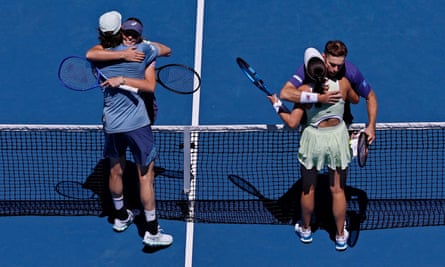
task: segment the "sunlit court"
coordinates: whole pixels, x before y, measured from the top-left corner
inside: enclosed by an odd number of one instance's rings
[[[443,264],[442,241],[445,237],[445,183],[444,179],[445,149],[445,117],[442,108],[445,96],[440,90],[440,54],[430,51],[439,51],[445,37],[443,33],[445,5],[438,1],[424,3],[416,0],[402,10],[400,1],[345,3],[320,0],[307,3],[288,1],[274,3],[250,1],[228,3],[201,0],[193,1],[69,1],[61,2],[21,0],[4,4],[0,18],[5,40],[2,54],[5,62],[4,93],[0,101],[0,223],[3,233],[0,253],[2,266],[307,266],[377,266],[439,266]],[[196,74],[158,76],[155,95],[159,110],[152,129],[159,156],[154,167],[157,217],[161,228],[175,239],[171,245],[163,247],[144,246],[144,212],[139,194],[138,174],[133,155],[128,151],[123,175],[125,204],[136,216],[133,224],[121,234],[113,231],[113,201],[109,188],[110,162],[103,157],[104,133],[102,118],[104,98],[94,72],[89,90],[71,90],[58,74],[60,64],[66,57],[75,56],[83,59],[87,50],[98,43],[98,21],[100,14],[117,9],[124,17],[139,17],[144,25],[143,38],[166,44],[173,50],[171,56],[158,58],[156,67],[172,64],[190,67]],[[315,208],[312,220],[312,243],[303,245],[293,227],[301,220],[302,178],[298,155],[303,128],[291,129],[284,124],[265,95],[277,93],[303,63],[305,48],[314,47],[322,51],[327,40],[343,40],[348,48],[347,60],[358,66],[377,95],[378,109],[375,140],[368,148],[366,162],[359,162],[360,156],[351,159],[344,189],[347,202],[346,227],[349,233],[346,252],[335,251],[336,232],[326,167],[320,172],[315,193]],[[350,132],[357,132],[368,127],[367,99],[360,98],[360,102],[351,106],[353,122],[349,127]],[[267,90],[261,91],[255,78],[248,77],[236,58],[242,58],[254,68]],[[170,79],[172,86],[181,86],[181,78],[189,91],[181,92],[162,83],[161,79]],[[284,106],[292,108],[294,104],[283,99]]]

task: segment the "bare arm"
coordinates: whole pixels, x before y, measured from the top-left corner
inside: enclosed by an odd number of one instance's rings
[[[301,93],[306,90],[301,89],[303,85],[297,88],[290,82],[286,82],[280,92],[280,98],[284,100],[290,101],[296,103],[301,103]],[[330,91],[323,94],[316,94],[315,92],[317,101],[311,102],[312,103],[325,103],[334,104],[338,102],[342,97],[341,92],[339,91]]]
[[[346,78],[342,78],[339,82],[342,89],[345,93],[345,100],[349,101],[349,102],[354,104],[358,104],[360,100],[360,97],[355,90],[354,91],[350,83]]]
[[[368,116],[368,123],[366,128],[365,131],[368,136],[368,141],[370,145],[374,140],[375,140],[376,136],[375,137],[376,123],[378,109],[378,105],[377,98],[373,90],[371,90],[366,99],[366,103]]]
[[[304,109],[300,106],[302,105],[296,104],[298,105],[295,105],[293,110],[290,113],[282,111],[278,112],[278,114],[283,121],[287,125],[291,128],[294,129],[298,127],[302,118],[304,113]],[[267,97],[272,104],[276,103],[280,100],[278,98],[275,94],[271,96],[267,96]]]
[[[163,56],[167,57],[171,56],[172,51],[171,48],[161,43],[157,42],[151,42],[151,44],[155,45],[159,50],[159,55],[157,56]]]
[[[104,49],[102,45],[96,45],[88,50],[86,54],[86,59],[93,61],[99,61],[118,60],[122,60],[134,62],[142,62],[146,56],[143,52],[136,50],[135,46],[127,48],[126,50],[117,51],[113,51]]]
[[[131,78],[120,76],[110,78],[101,84],[101,86],[119,87],[121,85],[126,85],[137,88],[141,91],[154,93],[156,87],[155,64],[153,63],[145,69],[145,78],[143,79]]]

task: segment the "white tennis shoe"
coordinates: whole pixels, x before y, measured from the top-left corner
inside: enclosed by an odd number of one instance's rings
[[[124,231],[133,223],[134,217],[133,213],[129,210],[127,209],[128,216],[127,219],[123,220],[122,220],[115,218],[114,220],[113,229],[117,232],[122,232]]]
[[[295,225],[295,231],[299,238],[302,243],[307,244],[311,243],[313,239],[312,240],[312,235],[311,228],[309,227],[305,229],[298,223],[296,224]]]
[[[155,235],[150,234],[148,231],[146,231],[144,236],[143,243],[148,246],[167,246],[171,245],[173,241],[173,237],[171,235],[165,234],[163,233],[161,229],[158,229],[158,233]]]
[[[344,251],[348,248],[347,241],[349,237],[349,232],[348,232],[345,227],[343,236],[338,236],[337,234],[335,242],[335,247],[337,251]]]

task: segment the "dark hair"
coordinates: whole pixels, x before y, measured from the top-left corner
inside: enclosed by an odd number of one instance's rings
[[[107,32],[103,33],[99,28],[98,33],[99,31],[99,36],[98,38],[100,42],[101,45],[105,48],[110,48],[115,47],[121,44],[122,42],[122,35],[120,30],[119,29],[118,33],[114,34],[111,32]]]
[[[307,72],[308,78],[309,78],[313,81],[320,82],[324,82],[327,73],[326,66],[326,65],[322,59],[314,57],[309,60],[307,66]]]
[[[324,51],[325,54],[337,57],[346,57],[348,52],[346,45],[341,41],[339,40],[331,40],[326,43]]]

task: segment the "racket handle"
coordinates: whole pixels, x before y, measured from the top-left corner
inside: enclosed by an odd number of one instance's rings
[[[139,89],[137,88],[126,85],[120,85],[119,88],[125,90],[136,93],[138,93]]]

